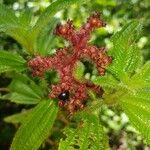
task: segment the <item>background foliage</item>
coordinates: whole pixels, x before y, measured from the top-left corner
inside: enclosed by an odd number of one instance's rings
[[[28,53],[32,54],[36,47],[40,47],[40,54],[43,55],[55,53],[55,48],[62,47],[68,44],[63,42],[61,38],[59,39],[54,36],[49,36],[49,33],[52,33],[56,23],[69,18],[70,19],[74,20],[76,26],[80,27],[81,23],[89,16],[89,12],[96,10],[101,11],[104,19],[108,24],[106,28],[95,31],[95,32],[92,36],[91,42],[99,46],[106,45],[109,49],[111,46],[111,42],[115,41],[117,46],[117,42],[123,41],[122,44],[127,44],[122,40],[127,39],[131,39],[138,43],[138,49],[140,49],[143,55],[143,63],[144,62],[150,59],[150,37],[149,33],[150,25],[150,4],[148,0],[108,0],[110,1],[102,0],[95,0],[82,5],[73,5],[66,9],[57,13],[55,16],[57,18],[51,18],[48,27],[43,30],[37,26],[32,27],[34,23],[47,6],[54,1],[43,0],[39,1],[36,0],[32,1],[21,0],[17,1],[9,0],[5,0],[0,2],[8,6],[6,7],[12,8],[20,19],[16,19],[12,12],[8,12],[10,16],[9,20],[3,20],[2,16],[5,12],[0,12],[1,21],[4,23],[9,21],[11,23],[1,27],[1,31],[5,31],[7,35],[2,32],[0,34],[0,50],[4,49],[8,51],[4,52],[0,51],[3,60],[10,59],[12,63],[2,61],[6,66],[2,68],[0,66],[0,72],[8,71],[16,71],[14,70],[22,71],[26,68],[24,65],[25,60],[15,53],[20,54],[25,58],[27,57],[25,50],[28,49]],[[57,111],[57,107],[49,114],[49,108],[52,104],[44,101],[33,110],[34,113],[28,118],[28,114],[31,110],[31,105],[19,105],[5,101],[2,101],[0,107],[1,114],[0,115],[0,147],[7,150],[10,145],[13,136],[20,123],[24,121],[23,116],[27,123],[22,127],[25,129],[29,122],[33,124],[33,129],[35,124],[42,115],[46,115],[47,121],[45,126],[41,127],[39,131],[35,137],[32,137],[33,140],[42,136],[40,131],[47,126],[51,126],[52,120],[51,115],[54,117],[51,113]],[[106,133],[109,135],[109,143],[112,149],[127,149],[131,150],[138,149],[148,149],[146,143],[137,131],[133,127],[130,123],[127,116],[120,110],[115,110],[115,106],[111,107],[104,106],[101,111],[101,114],[98,119],[104,124]],[[32,82],[31,77],[29,78],[25,76],[23,77],[13,73],[1,74],[0,87],[1,95],[4,95],[9,89],[13,93],[5,95],[4,99],[11,99],[12,102],[18,102],[22,104],[27,101],[27,104],[37,104],[47,93],[45,80],[40,81],[36,79],[35,83]],[[47,139],[40,149],[57,149],[59,140],[66,134],[67,140],[61,140],[60,146],[61,148],[66,147],[70,148],[67,142],[68,141],[72,140],[67,137],[68,134],[73,136],[76,135],[80,144],[80,138],[83,138],[78,135],[87,136],[92,136],[82,134],[82,129],[77,131],[73,128],[78,124],[74,121],[70,128],[66,129],[63,135],[60,131],[64,126],[68,125],[68,118],[64,117],[63,113],[60,113],[52,131],[46,131],[51,132],[51,136]],[[127,23],[135,19],[143,24],[142,35],[137,35],[124,37],[119,41],[116,35],[110,42],[110,37],[117,31],[121,29]],[[124,108],[129,116],[134,117],[134,112],[138,111],[136,105],[137,105],[136,101],[130,101],[131,95],[122,97],[121,101],[124,105],[122,106],[128,108],[129,104],[131,108],[128,109]],[[108,69],[117,75],[115,76],[126,84],[125,73],[122,78],[122,67],[126,65],[123,63],[119,70],[115,71],[113,67]],[[85,76],[88,80],[96,72],[85,62],[86,69],[85,70]],[[84,121],[84,125],[87,126],[93,130],[100,130],[101,128],[96,129],[89,123],[89,115],[83,116],[88,119]],[[47,75],[47,79],[52,79],[48,82],[58,82],[54,72]],[[132,81],[137,83],[136,89],[139,84],[145,86],[143,80],[134,76]],[[131,31],[127,31],[130,33],[135,30],[141,30],[141,27],[137,25],[136,21],[133,21]],[[16,34],[16,31],[25,36],[29,37],[33,40],[26,41],[27,38],[21,39],[19,35]],[[13,145],[12,144],[12,149],[16,149],[15,145],[21,146],[20,141],[14,139],[14,143],[18,143]],[[126,71],[131,73],[135,69],[131,66],[126,66]],[[101,79],[94,79],[95,83],[102,85]],[[140,66],[142,62],[136,63],[139,58],[135,58],[133,63]],[[97,127],[97,118],[95,118],[91,121]],[[33,43],[27,44],[38,39],[37,45],[35,44],[32,48]],[[134,41],[133,43],[133,50],[131,55],[135,55]],[[45,108],[45,112],[38,112],[37,110]],[[36,32],[41,32],[40,37],[36,37]],[[24,137],[25,141],[29,136],[26,132]],[[135,89],[131,81],[129,86],[133,89]],[[32,33],[29,32],[31,27],[35,28]],[[107,141],[100,139],[105,144],[107,148]],[[142,92],[144,97],[144,92],[139,89],[136,94],[138,95],[138,92]],[[20,113],[9,117],[5,117],[15,113]],[[24,20],[22,27],[18,26],[23,21],[19,21]],[[118,63],[123,62],[122,57],[120,57],[120,62],[115,62]],[[23,132],[21,128],[16,137],[22,132]],[[145,73],[145,77],[149,76],[149,72]],[[37,142],[37,146],[41,144],[39,139]],[[39,118],[33,119],[38,113]],[[115,56],[116,54],[112,50],[111,54]],[[9,30],[12,24],[11,28],[15,29],[14,31]],[[39,24],[44,24],[43,19]],[[116,84],[110,78],[110,82]],[[149,110],[149,106],[143,110]],[[18,149],[25,149],[22,147],[18,147]],[[21,48],[20,44],[21,44],[25,47]],[[9,51],[14,53],[9,55]],[[28,144],[24,146],[28,149]],[[10,85],[11,77],[13,80]],[[18,40],[20,42],[16,42],[14,39]],[[28,12],[26,16],[24,12]],[[77,120],[81,120],[80,116]],[[5,123],[13,123],[14,125]],[[95,137],[100,138],[96,134]],[[35,15],[31,16],[32,12]],[[125,30],[128,27],[124,27]],[[9,86],[9,88],[3,88]],[[84,130],[90,130],[85,128]],[[40,83],[41,87],[38,86]]]

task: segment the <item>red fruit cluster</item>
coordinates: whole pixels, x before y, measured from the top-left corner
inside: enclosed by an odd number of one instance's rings
[[[72,114],[74,112],[79,109],[81,109],[84,107],[87,100],[87,89],[91,89],[97,93],[102,93],[102,89],[100,87],[93,84],[88,81],[79,81],[74,78],[73,74],[73,70],[77,62],[81,60],[81,59],[88,58],[92,60],[96,65],[97,68],[100,75],[105,75],[106,68],[108,64],[112,63],[112,58],[106,54],[106,49],[104,48],[99,48],[95,46],[89,44],[88,41],[90,39],[91,33],[94,29],[105,26],[105,23],[100,19],[100,15],[98,13],[94,13],[90,18],[89,16],[87,23],[84,24],[79,31],[75,31],[75,29],[71,21],[68,21],[66,24],[62,25],[57,25],[55,32],[55,34],[64,38],[69,41],[72,47],[71,52],[69,48],[58,49],[55,55],[54,56],[50,56],[44,57],[37,56],[29,61],[28,65],[32,70],[33,77],[34,76],[43,76],[45,71],[49,69],[56,69],[60,77],[60,82],[56,85],[52,85],[50,94],[49,95],[50,98],[58,98],[59,100],[59,106],[64,107]]]

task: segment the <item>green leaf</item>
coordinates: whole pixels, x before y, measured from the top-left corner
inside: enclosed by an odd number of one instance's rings
[[[23,27],[28,28],[26,27],[30,27],[31,20],[32,18],[32,14],[31,10],[27,9],[23,11],[19,17],[19,22]],[[30,29],[31,28],[29,28],[29,29]]]
[[[14,70],[19,72],[24,70],[26,69],[25,62],[26,62],[22,57],[17,54],[13,54],[9,52],[5,51],[2,51],[1,49],[0,54],[0,73],[8,71],[12,71]]]
[[[90,149],[91,150],[101,150],[108,149],[108,142],[105,134],[103,130],[103,128],[99,122],[99,118],[97,116],[90,114],[86,113],[85,112],[83,116],[82,114],[82,119],[79,121],[82,121],[77,123],[81,123],[79,127],[75,128],[71,127],[67,127],[64,132],[66,136],[66,139],[60,141],[59,148],[59,150],[64,150],[68,149],[69,150],[73,150],[77,148],[77,149],[84,150]]]
[[[75,67],[73,72],[74,76],[77,80],[82,80],[83,78],[85,67],[82,62],[77,62],[76,66]]]
[[[12,101],[13,102],[21,104],[36,104],[38,103],[43,99],[46,92],[46,90],[41,88],[41,87],[35,84],[32,80],[25,76],[21,75],[19,75],[15,74],[15,76],[13,80],[9,86],[10,93],[3,96],[2,97],[3,99],[7,99]]]
[[[0,31],[4,32],[13,38],[24,47],[25,47],[26,50],[31,53],[33,50],[33,45],[34,45],[31,39],[30,23],[31,19],[31,13],[29,11],[24,13],[19,17],[17,17],[15,16],[15,12],[13,10],[9,9],[3,5],[0,5]]]
[[[123,109],[128,116],[131,122],[134,126],[143,136],[149,145],[150,143],[150,101],[149,97],[148,97],[144,99],[141,97],[137,97],[137,95],[127,95],[123,97],[122,96],[120,103]],[[150,95],[150,91],[149,89],[149,93]]]
[[[73,4],[80,4],[80,5],[88,0],[57,0],[57,1],[52,3],[49,7],[47,7],[43,13],[42,13],[33,29],[34,34],[36,32],[38,32],[39,33],[42,29],[43,28],[48,24],[50,19],[52,18],[55,13],[63,9],[68,7]]]
[[[59,11],[63,9],[68,7],[73,4],[79,4],[81,5],[83,3],[89,1],[87,0],[58,0],[54,2],[49,6],[47,7],[43,13],[42,13],[37,21],[37,22],[33,28],[31,35],[32,37],[32,41],[36,42],[34,41],[36,41],[38,36],[42,30],[44,27],[45,29],[45,25],[46,27],[48,23],[52,21],[51,20],[53,16],[54,15]]]
[[[12,102],[20,104],[36,104],[40,102],[40,99],[34,98],[30,96],[20,93],[14,92],[7,94],[1,97],[1,99],[10,100]]]
[[[150,89],[150,61],[145,64],[144,65],[137,73],[133,76],[128,84],[128,86],[132,88],[133,89],[141,88],[145,87],[149,87]]]
[[[31,53],[32,54],[34,49],[33,45],[34,47],[34,45],[32,41],[30,32],[32,32],[27,30],[29,29],[27,29],[28,27],[26,28],[21,25],[15,25],[11,24],[13,25],[9,25],[5,24],[7,25],[2,25],[0,30],[4,32],[13,38],[25,48],[27,52]]]
[[[3,24],[11,24],[9,25],[14,24],[16,25],[18,22],[17,17],[15,15],[14,11],[10,9],[9,9],[3,5],[1,3],[0,6],[0,13],[1,11],[0,16],[0,25]]]
[[[10,150],[37,150],[42,143],[48,136],[51,129],[56,118],[58,109],[57,107],[52,100],[48,100],[40,103],[35,107],[22,125],[17,132],[13,140]]]
[[[34,92],[35,97],[40,98],[44,98],[44,95],[47,94],[46,89],[47,87],[44,88],[34,82],[32,79],[25,75],[21,74],[13,74],[13,79],[14,79],[11,83],[9,87],[10,90],[16,92],[18,91],[19,93],[20,87],[21,84],[23,86],[24,85],[28,86],[31,90],[29,90],[31,93],[32,96]],[[25,89],[23,93],[27,91]]]
[[[15,124],[19,123],[23,123],[27,117],[32,111],[32,109],[28,109],[30,110],[23,110],[22,112],[8,116],[4,118],[4,121],[8,123],[12,123]]]
[[[108,67],[108,71],[112,73],[115,77],[121,80],[124,78],[124,74],[126,73],[131,74],[138,68],[141,63],[141,57],[140,52],[137,46],[136,45],[136,40],[138,39],[140,31],[141,31],[141,26],[137,21],[133,21],[128,24],[120,31],[115,34],[112,38],[113,47],[110,51],[110,54],[113,58],[113,64]]]
[[[145,88],[141,88],[137,89],[134,91],[134,95],[132,95],[136,98],[139,98],[143,100],[144,101],[150,101],[150,87],[147,88],[146,86]]]
[[[115,88],[119,82],[110,74],[107,73],[105,76],[99,76],[95,78],[92,80],[94,83],[94,84],[99,85],[103,87],[110,88]]]
[[[37,43],[36,45],[38,54],[40,54],[42,56],[48,55],[56,45],[56,39],[53,33],[54,29],[55,28],[57,23],[58,23],[58,19],[54,18],[50,20],[52,21],[44,28],[46,29],[42,29],[44,30],[40,32],[40,34],[37,39]]]
[[[48,7],[45,10],[41,15],[34,26],[32,28],[31,25],[31,14],[29,11],[25,11],[20,17],[16,17],[14,11],[13,11],[2,5],[0,5],[0,31],[2,31],[14,38],[16,40],[31,54],[35,53],[38,47],[37,46],[37,39],[40,35],[41,31],[49,24],[47,23],[53,22],[53,15],[55,14],[62,9],[68,7],[73,4],[80,4],[89,0],[56,0],[58,1],[54,2]]]
[[[115,7],[117,4],[117,2],[113,0],[108,0],[110,1],[104,0],[100,0],[102,1],[96,0],[96,2],[99,6],[100,5],[104,7],[111,6]]]
[[[33,89],[32,88],[30,85],[25,84],[22,82],[16,79],[17,80],[13,80],[13,81],[9,87],[11,90],[11,91],[22,94],[23,95],[25,95],[32,98],[39,99],[42,97],[37,93],[33,91],[35,90]]]

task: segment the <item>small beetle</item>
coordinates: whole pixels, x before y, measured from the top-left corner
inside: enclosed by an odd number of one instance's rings
[[[59,100],[65,101],[69,99],[69,91],[65,91],[61,93],[58,97],[58,99],[61,99]]]

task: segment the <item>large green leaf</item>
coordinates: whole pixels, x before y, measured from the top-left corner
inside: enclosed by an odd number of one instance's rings
[[[138,39],[141,27],[141,26],[138,22],[134,21],[125,26],[121,31],[116,33],[112,38],[113,46],[109,53],[113,58],[113,63],[107,68],[108,74],[105,75],[107,76],[101,77],[96,77],[93,81],[95,84],[100,85],[103,87],[111,87],[113,90],[109,92],[105,92],[103,96],[105,103],[110,104],[120,104],[123,109],[128,116],[131,122],[137,130],[141,132],[141,133],[148,143],[150,143],[150,62],[148,62],[140,69],[139,70],[141,63],[141,56],[136,44],[136,40]]]
[[[150,90],[148,91],[149,95],[145,96],[144,98],[139,96],[138,97],[139,93],[137,93],[134,95],[127,95],[121,98],[121,99],[120,103],[123,109],[128,116],[131,122],[134,126],[143,136],[149,145],[150,143],[150,97],[149,99],[150,91]]]
[[[141,26],[137,21],[133,21],[128,24],[120,31],[115,34],[112,38],[113,47],[110,51],[110,53],[113,58],[113,63],[108,69],[109,73],[110,72],[116,77],[121,80],[123,80],[125,73],[127,73],[131,74],[138,68],[141,63],[141,57],[140,52],[138,48],[135,43],[138,37],[141,30]]]
[[[103,77],[97,77],[94,79],[93,80],[94,83],[101,86],[106,89],[107,88],[115,89],[115,92],[117,93],[110,93],[109,96],[106,95],[107,98],[114,99],[114,97],[113,97],[115,94],[115,99],[118,92],[119,94],[119,96],[116,97],[120,98],[120,93],[119,91],[121,91],[121,95],[123,95],[122,93],[126,94],[127,90],[129,89],[133,90],[127,85],[129,85],[131,81],[130,78],[141,64],[141,57],[139,49],[137,47],[136,42],[139,37],[141,26],[137,21],[133,21],[124,26],[124,28],[120,31],[113,35],[111,40],[113,45],[113,47],[108,51],[111,56],[113,57],[113,61],[112,64],[109,65],[107,69],[107,74]],[[109,97],[112,95],[112,98]]]
[[[128,94],[122,97],[120,101],[122,107],[128,116],[131,122],[138,131],[140,131],[140,132],[149,144],[150,144],[150,62],[147,62],[134,76],[129,79],[128,84],[129,85],[127,85],[132,92],[131,94]]]
[[[102,77],[97,77],[93,82],[99,85],[102,85],[102,87],[110,86],[114,89],[113,93],[105,93],[103,97],[105,100],[105,102],[117,103],[120,104],[123,109],[128,116],[131,122],[137,130],[141,132],[141,133],[148,143],[150,143],[150,62],[147,62],[140,70],[139,67],[141,64],[141,60],[140,53],[136,45],[136,41],[138,38],[141,27],[138,22],[134,21],[125,26],[120,32],[118,32],[112,37],[113,47],[110,51],[110,54],[113,58],[113,63],[108,68],[108,73],[106,76]],[[121,81],[116,83],[116,79],[120,80]]]
[[[37,150],[44,140],[48,137],[50,130],[52,127],[54,122],[57,115],[58,108],[57,107],[52,100],[48,100],[40,103],[35,107],[22,125],[17,132],[14,138],[10,149],[13,150]]]
[[[24,70],[26,69],[25,62],[26,62],[22,57],[17,54],[13,54],[9,52],[1,50],[0,53],[0,73],[8,71],[14,71],[12,70],[18,71],[19,71],[19,72]]]
[[[78,119],[78,123],[81,123],[80,126],[76,128],[71,127],[67,127],[64,132],[66,136],[66,139],[60,141],[59,148],[59,150],[64,150],[68,149],[69,150],[73,150],[77,148],[77,149],[82,150],[88,150],[86,149],[95,150],[104,150],[108,149],[108,146],[107,139],[103,130],[103,128],[100,123],[99,120],[100,119],[96,116],[88,113],[83,113],[85,114],[81,116],[84,117],[79,121]],[[83,121],[82,124],[80,121],[82,120]]]

